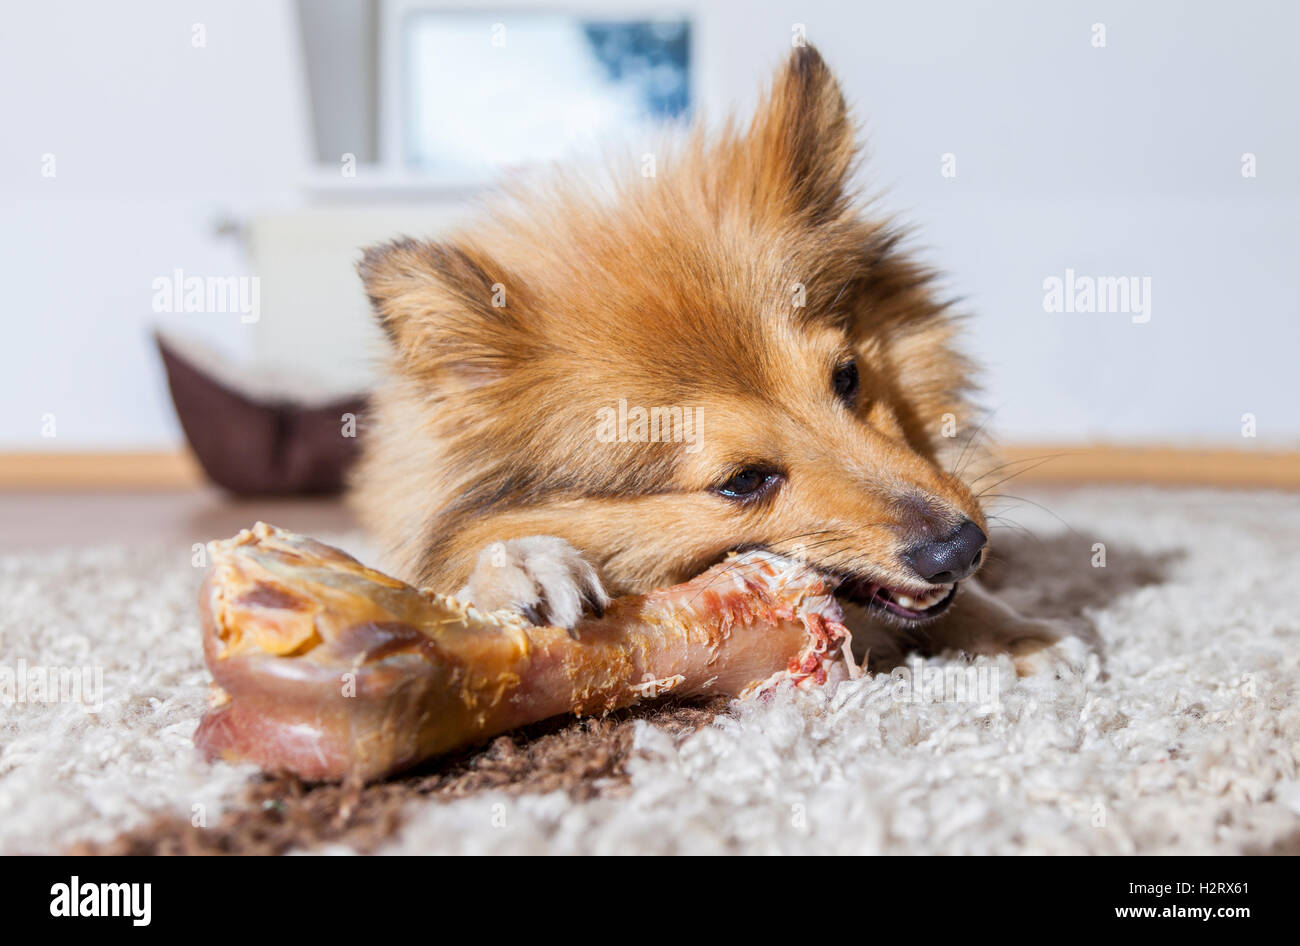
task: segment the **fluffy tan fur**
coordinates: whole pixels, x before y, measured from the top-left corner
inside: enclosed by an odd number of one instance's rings
[[[737,547],[759,546],[901,588],[918,584],[898,557],[903,548],[969,517],[984,527],[978,503],[943,451],[970,434],[968,363],[953,348],[954,320],[932,292],[931,275],[901,252],[894,228],[871,217],[847,189],[857,155],[855,131],[838,84],[813,48],[796,49],[748,126],[694,134],[658,159],[656,176],[642,177],[636,165],[610,189],[594,189],[562,175],[507,202],[471,229],[437,243],[403,240],[368,250],[359,271],[393,348],[386,381],[376,394],[351,500],[365,522],[387,546],[402,577],[443,590],[459,587],[487,543],[543,533],[568,539],[599,567],[614,594],[686,580]],[[698,452],[681,443],[607,443],[596,438],[598,412],[622,399],[630,405],[690,407],[701,416]],[[736,502],[715,489],[736,470],[755,465],[780,472],[779,485],[755,502]],[[831,376],[849,356],[857,358],[862,390],[852,408],[834,395]],[[961,437],[940,435],[948,414]]]

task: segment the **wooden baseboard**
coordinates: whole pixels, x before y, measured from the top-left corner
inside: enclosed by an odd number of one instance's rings
[[[1168,485],[1300,489],[1300,451],[1279,451],[1113,445],[1009,445],[996,451],[1004,462],[1012,464],[1006,471],[1009,475],[1022,468],[1025,472],[1015,478],[1015,483],[1140,483]]]
[[[1233,450],[1166,447],[1025,444],[1004,446],[998,452],[1017,484],[1135,483],[1300,489],[1300,451]],[[188,451],[115,453],[0,453],[0,489],[105,490],[198,488],[205,481],[201,470]]]
[[[9,489],[91,490],[170,489],[196,488],[206,481],[196,460],[186,451],[99,453],[0,453],[0,488]]]

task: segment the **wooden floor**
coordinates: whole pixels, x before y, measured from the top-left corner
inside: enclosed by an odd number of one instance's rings
[[[102,491],[0,490],[0,552],[32,551],[58,547],[115,544],[132,545],[154,541],[174,541],[186,544],[231,536],[259,519],[313,536],[352,528],[356,523],[338,499],[297,499],[235,500],[210,487],[166,490],[122,490]]]

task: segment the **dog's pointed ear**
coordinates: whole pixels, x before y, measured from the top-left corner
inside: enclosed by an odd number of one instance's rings
[[[785,66],[779,71],[766,98],[759,103],[748,133],[749,156],[757,162],[755,183],[760,195],[791,211],[804,214],[814,223],[834,218],[846,208],[845,186],[857,155],[855,132],[840,85],[816,49],[810,45],[795,48]]]
[[[392,343],[401,366],[432,381],[453,380],[473,388],[497,379],[524,359],[528,335],[523,310],[527,300],[519,281],[508,278],[500,266],[484,253],[470,246],[404,239],[368,248],[357,268],[377,318]]]

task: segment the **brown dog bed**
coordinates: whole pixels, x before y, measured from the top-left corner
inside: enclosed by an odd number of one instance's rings
[[[236,372],[213,357],[171,336],[154,335],[166,371],[171,395],[182,429],[203,470],[214,483],[237,495],[333,494],[342,490],[346,473],[359,453],[357,432],[366,397],[360,394],[317,403],[285,394],[249,391]]]

